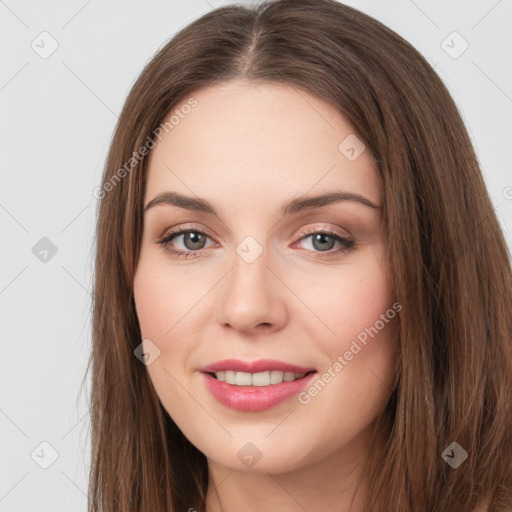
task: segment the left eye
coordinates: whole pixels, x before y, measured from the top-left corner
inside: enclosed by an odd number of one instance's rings
[[[341,244],[341,247],[337,250],[343,250],[351,248],[354,244],[354,242],[335,233],[318,231],[306,234],[300,238],[300,241],[305,240],[312,237],[312,246],[317,249],[321,252],[326,252],[332,250],[332,246],[337,242]],[[332,242],[325,242],[330,239]]]
[[[191,254],[198,252],[205,248],[206,239],[210,239],[210,237],[200,230],[182,229],[165,235],[156,242],[171,254],[180,257],[187,257]],[[310,253],[318,253],[313,255],[315,257],[321,257],[323,253],[342,252],[352,248],[355,242],[341,236],[336,233],[321,231],[313,231],[315,232],[302,233],[299,242],[312,237],[313,250],[307,249]],[[172,246],[171,241],[183,235],[183,241],[186,250],[176,249]],[[336,241],[342,246],[333,251],[333,246]]]

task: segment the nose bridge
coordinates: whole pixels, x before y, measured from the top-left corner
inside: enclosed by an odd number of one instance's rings
[[[258,300],[264,297],[268,299],[269,289],[269,279],[271,260],[267,244],[263,241],[260,243],[252,236],[247,236],[236,246],[232,261],[233,267],[231,273],[231,295],[238,296],[240,300],[245,296],[252,296],[254,300]]]
[[[280,324],[285,310],[282,300],[282,292],[279,281],[275,276],[272,267],[272,257],[264,240],[261,244],[254,236],[246,236],[236,247],[233,255],[231,269],[222,288],[221,314],[223,324],[227,323],[239,329],[250,329],[260,324]]]

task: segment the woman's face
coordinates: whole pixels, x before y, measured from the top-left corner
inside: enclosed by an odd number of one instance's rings
[[[343,117],[321,99],[287,85],[258,85],[239,80],[201,90],[172,109],[173,126],[151,150],[145,199],[144,230],[140,258],[134,282],[135,303],[147,357],[147,370],[162,404],[187,438],[207,457],[210,465],[224,466],[232,470],[280,473],[328,461],[357,460],[363,455],[372,433],[372,425],[393,387],[398,343],[395,315],[400,308],[390,295],[384,236],[381,225],[382,199],[376,164]],[[307,199],[336,193],[338,200]],[[166,246],[157,242],[166,236]]]

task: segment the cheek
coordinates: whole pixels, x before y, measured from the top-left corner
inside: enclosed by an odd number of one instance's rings
[[[166,410],[173,412],[172,417],[186,415],[186,409],[185,404],[189,403],[190,396],[179,383],[183,380],[181,375],[188,359],[188,355],[192,349],[187,338],[178,335],[180,326],[179,321],[185,314],[184,295],[175,274],[171,278],[166,276],[165,269],[160,266],[153,260],[141,258],[134,280],[134,297],[137,316],[143,340],[150,340],[158,347],[159,355],[146,367],[155,391]]]
[[[304,300],[317,315],[296,315],[302,319],[302,331],[316,334],[314,344],[324,356],[319,378],[325,374],[326,392],[322,383],[318,384],[311,397],[322,394],[317,403],[328,407],[331,400],[348,403],[356,416],[359,405],[370,408],[368,418],[378,410],[393,384],[398,347],[397,317],[401,308],[394,300],[390,291],[387,272],[379,253],[373,253],[367,258],[358,260],[357,265],[350,265],[325,274],[318,274],[302,281],[302,291]],[[304,402],[310,398],[305,395]]]
[[[148,255],[141,258],[134,280],[134,298],[136,311],[142,338],[151,340],[158,348],[161,356],[152,364],[148,366],[148,370],[153,380],[163,379],[168,387],[170,378],[168,372],[174,375],[182,374],[188,367],[190,354],[196,350],[200,337],[198,332],[202,326],[196,326],[194,321],[195,315],[202,315],[203,304],[199,301],[205,293],[205,284],[199,279],[190,279],[190,275],[178,272],[161,262],[159,257]]]
[[[157,258],[141,258],[134,280],[134,297],[137,316],[143,338],[157,339],[159,344],[165,344],[167,340],[171,339],[180,320],[193,306],[195,297],[200,291],[194,292],[194,283],[189,280],[183,280],[178,272],[170,272]]]
[[[161,339],[166,331],[172,327],[171,320],[169,313],[169,305],[174,299],[175,293],[171,287],[167,286],[165,280],[155,272],[150,272],[142,265],[138,270],[134,280],[134,296],[136,311],[139,322],[142,338]]]
[[[372,272],[372,268],[368,268],[366,273],[356,274],[350,279],[346,279],[339,283],[340,291],[334,299],[331,311],[332,316],[335,320],[334,327],[337,336],[354,338],[358,337],[364,339],[364,333],[377,325],[378,331],[382,330],[387,323],[382,324],[381,315],[385,315],[392,305],[393,301],[385,274],[378,272]]]
[[[356,263],[337,268],[320,268],[297,281],[297,294],[314,314],[296,316],[309,326],[308,330],[316,332],[318,341],[324,345],[325,351],[331,353],[340,349],[347,342],[374,325],[392,306],[393,298],[390,292],[387,273],[377,253],[370,253],[364,258],[359,258]]]

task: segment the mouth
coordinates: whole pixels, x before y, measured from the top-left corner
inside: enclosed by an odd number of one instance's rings
[[[299,373],[277,370],[271,370],[254,373],[230,370],[223,370],[225,371],[205,372],[216,380],[232,385],[242,387],[248,387],[250,386],[261,387],[278,385],[284,382],[293,382],[304,378],[317,371],[313,370]]]
[[[315,369],[307,368],[278,361],[263,360],[248,362],[237,360],[224,360],[199,369],[204,384],[214,398],[224,406],[242,412],[261,412],[272,409],[280,404],[290,400],[309,384],[317,373]]]

